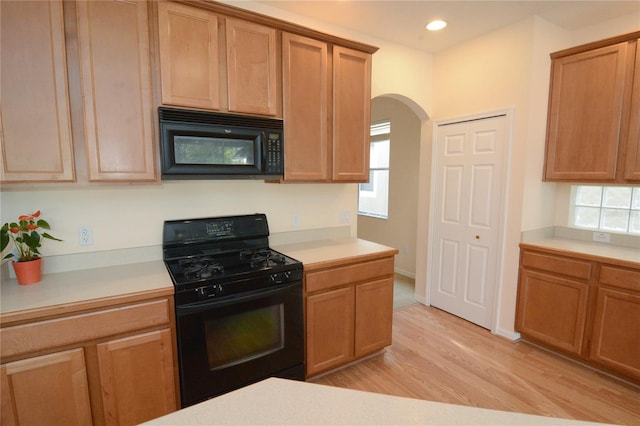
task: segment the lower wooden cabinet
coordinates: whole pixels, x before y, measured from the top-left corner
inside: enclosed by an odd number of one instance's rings
[[[601,267],[596,297],[592,337],[589,357],[595,363],[619,373],[640,380],[640,271],[605,266]]]
[[[307,351],[306,364],[307,376],[344,364],[352,360],[354,356],[354,290],[351,286],[334,290],[311,296],[306,298],[306,317],[307,321],[306,334],[306,343]]]
[[[173,298],[170,296],[111,306],[23,323],[5,324],[0,328],[1,380],[1,416],[3,425],[33,424],[38,425],[133,425],[173,412],[179,407],[176,374],[175,322],[173,318]]]
[[[632,265],[615,265],[568,252],[564,256],[537,247],[521,249],[516,319],[516,329],[525,339],[562,352],[585,362],[632,380],[640,381],[640,270]]]
[[[578,355],[582,352],[586,319],[589,285],[587,283],[532,271],[525,270],[521,273],[520,282],[520,289],[521,295],[518,300],[518,309],[517,328],[520,332],[556,348]]]
[[[335,368],[382,349],[392,343],[393,283],[393,255],[381,259],[350,263],[319,270],[313,270],[305,272],[306,371],[307,377]]]
[[[107,424],[137,424],[158,417],[176,410],[172,336],[169,328],[113,340],[97,345],[97,354],[105,419]]]
[[[91,425],[92,421],[89,391],[84,349],[78,348],[3,364],[0,368],[1,380],[1,416],[3,425],[46,425]]]

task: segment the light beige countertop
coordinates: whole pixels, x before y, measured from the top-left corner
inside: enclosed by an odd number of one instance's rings
[[[290,244],[272,245],[272,248],[302,262],[306,270],[328,267],[353,261],[363,261],[397,254],[399,250],[384,245],[352,237],[342,238],[320,240]]]
[[[345,425],[588,425],[593,423],[515,413],[398,397],[276,378],[270,378],[265,380],[153,420],[144,425],[332,425],[336,426]]]
[[[585,259],[620,265],[629,267],[640,268],[640,248],[620,246],[603,243],[574,240],[563,238],[544,238],[519,244],[521,247],[534,249],[538,247],[553,251],[558,254],[563,255],[570,255],[574,254]]]
[[[43,274],[42,279],[39,283],[27,285],[19,285],[16,279],[3,280],[0,286],[1,295],[0,304],[0,313],[3,322],[12,319],[16,316],[24,316],[30,312],[44,314],[43,310],[57,311],[66,306],[104,299],[111,299],[134,294],[158,293],[159,294],[174,294],[174,288],[170,277],[162,260],[66,272]]]
[[[61,313],[73,306],[75,310],[82,309],[85,305],[93,307],[100,306],[100,301],[113,304],[120,298],[124,299],[139,295],[148,297],[173,294],[174,288],[169,274],[162,259],[144,262],[102,267],[80,270],[43,274],[40,283],[28,285],[19,285],[16,279],[4,279],[0,284],[0,319],[4,322],[31,319],[51,314]],[[326,267],[355,260],[366,260],[396,254],[397,250],[383,245],[355,238],[341,238],[282,244],[275,249],[303,262],[305,268]]]

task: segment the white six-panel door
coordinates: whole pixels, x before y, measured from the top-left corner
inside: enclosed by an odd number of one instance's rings
[[[492,117],[455,123],[438,125],[435,140],[433,209],[431,216],[431,264],[429,276],[430,304],[486,328],[491,328],[495,290],[497,285],[502,217],[502,207],[505,153],[507,149],[506,114]]]

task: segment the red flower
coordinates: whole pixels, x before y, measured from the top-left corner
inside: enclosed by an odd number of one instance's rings
[[[15,234],[19,233],[20,229],[18,228],[10,228],[9,231],[14,234]]]
[[[19,222],[20,221],[30,221],[34,220],[34,217],[31,215],[22,215],[18,217]]]
[[[33,224],[29,224],[28,223],[27,228],[32,231],[33,230],[37,229],[38,227],[37,225]]]

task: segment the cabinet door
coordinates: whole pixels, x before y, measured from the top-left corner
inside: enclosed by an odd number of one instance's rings
[[[640,181],[640,40],[636,40],[635,45],[635,68],[632,93],[631,108],[629,125],[629,129],[626,142],[626,157],[624,179],[631,181]]]
[[[329,177],[329,162],[330,150],[328,130],[329,83],[328,66],[328,48],[325,42],[287,33],[282,35],[284,127],[285,137],[285,181],[327,181]]]
[[[347,287],[307,297],[306,302],[306,375],[309,376],[343,364],[352,360],[354,352],[354,287]]]
[[[640,380],[640,294],[599,287],[598,290],[590,353],[590,358],[594,361],[618,372]]]
[[[356,182],[365,182],[369,180],[369,149],[370,113],[371,55],[350,49],[334,46],[333,51],[333,140],[332,177],[333,181]]]
[[[220,110],[220,72],[218,22],[217,16],[204,10],[169,2],[158,2],[159,51],[161,74],[162,104]]]
[[[393,278],[387,278],[382,280],[357,285],[355,292],[355,356],[359,357],[376,351],[392,344],[393,287]]]
[[[562,278],[552,275],[540,273],[521,268],[520,272],[518,296],[516,319],[516,330],[526,336],[567,352],[578,355],[582,353],[589,287],[587,283]]]
[[[278,79],[276,65],[276,33],[275,29],[241,20],[226,18],[226,42],[228,93],[228,110],[234,112],[268,115],[273,116],[277,114],[277,83]]]
[[[552,69],[547,136],[545,174],[545,180],[596,181],[611,181],[615,180],[620,138],[620,129],[623,117],[623,95],[631,88],[626,86],[632,80],[626,76],[627,58],[631,51],[625,42],[553,60]]]
[[[155,181],[155,163],[150,71],[148,14],[146,2],[124,1],[81,1],[77,3],[78,36],[84,108],[85,132],[89,181],[123,180],[128,181]]]
[[[2,425],[92,425],[89,395],[83,349],[79,348],[67,351],[31,358],[2,365],[0,369],[2,412]]]
[[[97,350],[105,418],[107,424],[136,424],[176,411],[176,401],[174,375],[174,367],[171,332],[169,328],[98,344]]]
[[[612,370],[640,381],[640,271],[636,269],[630,269],[607,265],[601,265],[598,280],[599,287],[597,293],[593,328],[591,337],[590,358],[597,363]]]
[[[0,60],[0,178],[1,182],[56,181],[75,181],[66,64],[65,42],[62,1],[34,2],[9,1],[0,3],[0,37],[1,41]]]

